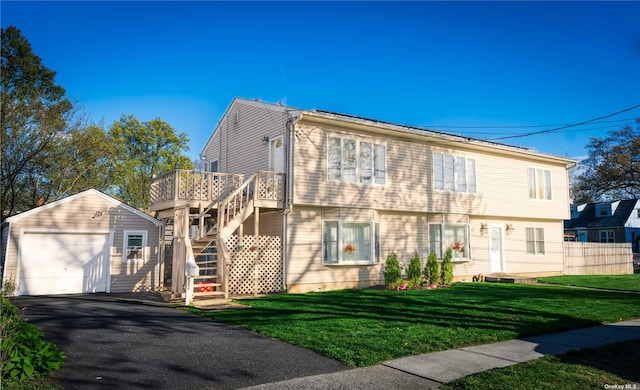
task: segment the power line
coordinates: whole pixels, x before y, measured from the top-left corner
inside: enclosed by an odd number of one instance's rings
[[[597,121],[606,118],[614,116],[640,107],[640,104],[606,115],[581,122],[572,124],[564,125],[551,129],[543,130],[516,135],[506,136],[488,139],[492,141],[499,140],[524,137],[534,135],[553,132],[564,129],[578,126]]]
[[[462,135],[470,135],[472,134],[476,136],[484,135],[488,136],[493,135],[497,136],[500,135],[506,135],[513,134],[513,132],[504,132],[476,131],[478,132],[472,131],[465,131],[459,133]],[[583,132],[587,132],[595,130],[607,129],[611,129],[611,125],[603,126],[593,127],[574,129],[570,129],[562,131],[560,130],[556,131],[556,133],[562,133]],[[590,124],[598,124],[605,123],[607,122],[594,122]],[[611,122],[623,122],[622,120],[620,121],[608,121]],[[431,129],[438,131],[443,131],[445,130]],[[629,122],[629,120],[625,120],[623,121]]]
[[[555,127],[571,125],[569,124],[550,124],[546,125],[525,125],[503,126],[461,126],[447,125],[419,126],[422,128],[435,129],[442,128],[465,129],[497,129],[506,128],[510,129],[525,128]],[[605,121],[593,122],[598,124],[603,123],[609,123],[622,122],[634,120],[637,118],[628,118],[626,119],[620,119]]]

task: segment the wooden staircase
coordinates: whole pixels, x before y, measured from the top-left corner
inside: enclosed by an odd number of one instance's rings
[[[225,243],[227,238],[237,230],[245,220],[255,212],[254,200],[257,177],[255,173],[223,200],[219,202],[215,201],[210,204],[201,212],[192,218],[200,218],[200,232],[204,231],[205,222],[209,222],[212,226],[203,236],[193,239],[187,247],[187,258],[189,258],[189,250],[199,268],[199,275],[192,277],[192,284],[186,284],[192,288],[192,297],[196,299],[228,298],[228,264],[231,258]],[[212,217],[214,209],[217,209],[217,219]]]

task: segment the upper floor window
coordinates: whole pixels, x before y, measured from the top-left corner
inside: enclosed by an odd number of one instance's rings
[[[545,254],[544,228],[538,227],[526,227],[526,254],[539,255]]]
[[[433,152],[434,189],[452,192],[456,192],[477,193],[476,182],[475,159],[471,158]]]
[[[550,200],[552,199],[551,182],[551,171],[549,170],[537,168],[532,168],[528,168],[529,188],[529,197],[532,199],[543,199]]]
[[[337,180],[345,182],[368,184],[377,184],[384,185],[386,181],[386,150],[385,145],[345,138],[332,136],[328,138],[327,173],[329,180]]]

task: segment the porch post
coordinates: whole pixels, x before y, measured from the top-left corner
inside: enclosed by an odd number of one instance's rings
[[[254,211],[254,246],[257,248],[255,252],[254,261],[254,296],[258,294],[259,278],[259,272],[258,268],[259,262],[259,254],[261,250],[259,246],[259,222],[260,208],[255,206]]]

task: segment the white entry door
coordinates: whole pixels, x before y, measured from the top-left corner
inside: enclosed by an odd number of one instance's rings
[[[503,249],[502,243],[503,239],[502,237],[503,233],[502,228],[497,226],[489,227],[489,238],[490,272],[493,273],[497,273],[504,272]]]
[[[284,173],[285,169],[284,146],[283,137],[282,136],[271,139],[270,140],[269,169],[276,172],[280,173]]]

